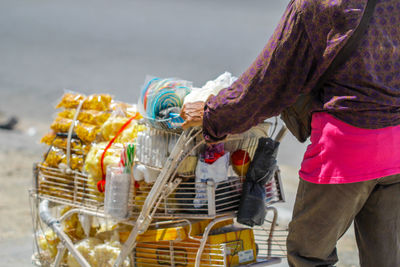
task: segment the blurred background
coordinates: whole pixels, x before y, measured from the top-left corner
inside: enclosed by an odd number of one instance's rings
[[[101,0],[60,0],[56,1],[42,0],[0,0],[0,124],[13,115],[19,119],[14,131],[0,130],[0,266],[30,266],[32,249],[32,229],[28,193],[31,183],[32,163],[40,161],[45,148],[39,144],[40,138],[47,132],[55,111],[54,105],[66,89],[86,93],[108,93],[125,102],[136,103],[147,74],[162,77],[177,77],[192,81],[197,88],[227,70],[237,77],[249,66],[267,42],[289,0],[253,0],[249,1],[233,0],[128,0],[109,1]],[[282,143],[279,157],[287,203],[278,205],[281,225],[287,224],[290,218],[298,180],[297,172],[306,146],[299,143],[289,134]],[[340,266],[358,266],[358,258],[352,229],[339,243]],[[288,266],[285,262],[280,266]]]

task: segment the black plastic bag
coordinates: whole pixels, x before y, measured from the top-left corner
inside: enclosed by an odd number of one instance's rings
[[[255,154],[248,171],[246,175],[246,179],[244,183],[238,212],[237,221],[242,224],[250,226],[259,225],[263,225],[266,214],[265,202],[266,192],[265,186],[273,177],[277,168],[277,163],[276,159],[279,145],[280,143],[270,138],[260,138]]]

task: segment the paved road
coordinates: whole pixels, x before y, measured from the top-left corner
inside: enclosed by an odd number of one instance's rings
[[[65,89],[84,92],[110,92],[118,98],[127,102],[135,102],[146,75],[156,75],[162,77],[174,76],[190,80],[198,87],[227,70],[238,76],[244,71],[265,45],[286,5],[289,0],[253,0],[249,1],[233,0],[204,0],[200,1],[178,0],[123,0],[117,1],[95,0],[36,0],[0,0],[0,111],[6,114],[15,114],[21,118],[22,131],[12,134],[0,133],[0,139],[4,139],[0,151],[6,156],[10,151],[32,155],[41,150],[35,143],[46,130],[52,118],[53,105]],[[7,221],[3,228],[5,232],[0,240],[0,266],[29,266],[31,247],[30,221],[27,201],[25,197],[21,205],[23,212],[19,219],[25,223],[16,238],[10,237],[8,229],[17,224]],[[290,217],[297,177],[297,171],[305,146],[297,143],[290,135],[282,144],[279,161],[287,178],[288,203],[281,208],[281,215],[286,220]],[[18,166],[23,172],[16,176],[23,185],[18,192],[25,196],[29,186],[31,164],[28,160]],[[342,266],[351,266],[354,257],[350,256],[345,259]],[[0,179],[0,185],[13,175],[5,173]],[[7,217],[7,210],[0,205],[0,217]],[[34,127],[29,132],[37,135],[27,136],[29,127]],[[4,192],[5,196],[13,197],[14,193]]]

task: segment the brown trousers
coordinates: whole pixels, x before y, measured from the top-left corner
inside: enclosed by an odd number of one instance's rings
[[[289,226],[289,234],[287,240],[288,257],[289,265],[294,267],[333,266],[338,260],[336,252],[336,243],[354,221],[357,244],[359,250],[360,266],[365,267],[393,267],[400,266],[400,175],[395,175],[374,180],[348,184],[325,185],[309,183],[300,179],[292,220]]]

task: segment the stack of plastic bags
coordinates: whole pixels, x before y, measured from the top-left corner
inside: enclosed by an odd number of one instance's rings
[[[177,128],[183,121],[179,116],[180,110],[183,105],[184,99],[191,91],[192,83],[187,81],[171,78],[167,79],[153,78],[148,81],[142,90],[139,102],[140,113],[156,128]]]
[[[41,142],[51,146],[45,155],[42,165],[45,167],[57,168],[62,170],[69,169],[77,171],[88,175],[88,185],[93,189],[90,197],[101,202],[103,198],[103,192],[97,190],[97,184],[104,178],[104,174],[108,166],[118,166],[124,149],[124,144],[133,143],[139,132],[146,128],[144,125],[139,125],[138,122],[142,117],[138,112],[136,107],[137,106],[113,100],[112,96],[107,94],[96,94],[88,96],[79,93],[67,92],[63,96],[56,107],[61,109],[51,126],[51,131],[42,138]],[[71,138],[70,145],[70,155],[68,159],[68,137],[70,133]],[[54,192],[63,191],[56,188],[54,188]],[[49,182],[46,186],[53,186]]]

